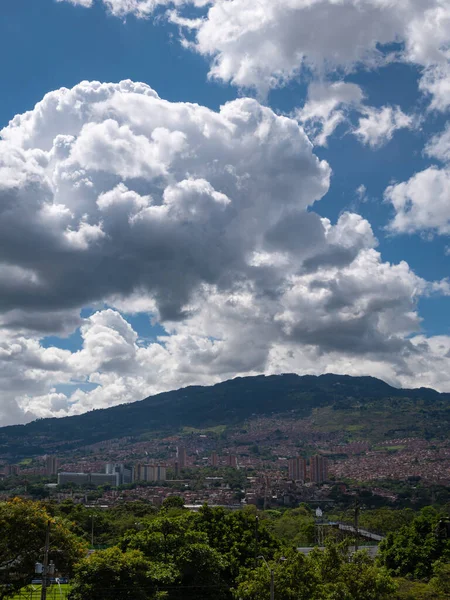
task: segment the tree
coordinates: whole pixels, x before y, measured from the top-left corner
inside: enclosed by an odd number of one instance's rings
[[[163,502],[162,507],[163,509],[168,510],[173,508],[177,509],[181,509],[184,508],[184,500],[182,497],[178,496],[168,496]]]
[[[268,525],[269,530],[279,539],[287,545],[291,546],[310,545],[314,542],[315,532],[315,523],[313,515],[303,507],[300,507],[295,509],[286,511],[282,514],[277,511],[271,511],[270,518]]]
[[[434,593],[438,596],[443,598],[450,599],[450,563],[446,563],[441,561],[436,561],[433,566],[433,576],[430,582],[430,587]]]
[[[270,559],[276,550],[280,547],[279,543],[268,530],[264,520],[258,518],[255,511],[249,509],[232,512],[227,512],[221,508],[210,508],[205,504],[194,517],[197,529],[206,533],[210,545],[224,556],[228,564],[228,570],[227,577],[230,583],[236,578],[241,568],[245,566],[254,566],[255,557],[261,553]]]
[[[256,568],[246,568],[241,570],[234,593],[235,599],[250,600],[270,600],[270,569],[274,574],[275,597],[284,600],[318,600],[318,596],[314,594],[318,584],[316,576],[305,556],[297,551],[291,550],[283,556],[284,560],[280,562],[281,557],[277,556],[278,560],[269,561],[268,566],[260,560]]]
[[[397,532],[389,534],[380,544],[379,563],[387,568],[392,574],[402,577],[411,576],[418,579],[429,579],[433,573],[433,563],[438,560],[450,560],[450,539],[439,535],[438,526],[441,515],[429,506],[427,509],[422,509],[421,513],[415,518],[411,524],[403,527]]]
[[[216,550],[209,545],[206,533],[195,528],[194,515],[187,512],[170,516],[160,516],[145,524],[144,528],[138,531],[126,533],[122,541],[122,548],[129,550],[134,549],[140,550],[147,560],[151,561],[152,569],[157,571],[169,569],[172,579],[163,583],[161,589],[166,590],[168,600],[178,599],[181,593],[184,600],[200,598],[218,600],[229,597],[227,581],[223,578],[227,565],[225,558]]]
[[[274,584],[276,597],[283,600],[391,600],[395,585],[385,570],[378,568],[366,553],[358,552],[349,557],[344,545],[330,545],[323,551],[316,549],[306,556],[292,549],[283,557],[268,563],[269,569],[264,563],[256,569],[246,569],[240,575],[234,597],[244,600],[269,600],[270,569],[274,574]]]
[[[42,561],[47,527],[50,522],[50,548],[49,559],[55,561],[58,571],[71,575],[73,565],[86,554],[86,546],[71,530],[70,524],[64,519],[60,517],[52,517],[44,507],[38,503],[15,498],[11,501],[0,503],[0,598],[5,598],[11,595],[28,583],[32,579],[36,562]]]
[[[70,600],[134,600],[147,600],[156,597],[156,585],[150,574],[150,563],[140,551],[134,550],[123,552],[117,547],[113,547],[106,550],[95,552],[83,560],[77,565],[70,595]]]

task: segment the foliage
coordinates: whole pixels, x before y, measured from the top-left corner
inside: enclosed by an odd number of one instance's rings
[[[67,574],[71,573],[73,565],[85,554],[85,546],[71,529],[70,523],[60,517],[53,518],[42,505],[38,503],[15,498],[11,501],[0,503],[0,598],[5,598],[12,595],[30,581],[33,576],[35,563],[43,560],[43,549],[45,542],[47,526],[50,522],[50,548],[49,559],[54,561],[59,571]]]
[[[242,571],[234,596],[243,600],[268,600],[270,587],[270,569],[273,573],[276,597],[283,600],[390,600],[395,589],[395,585],[385,570],[376,567],[368,555],[363,552],[357,552],[349,558],[345,548],[337,545],[330,545],[324,551],[314,550],[307,556],[292,550],[278,560],[270,561],[268,565],[262,564],[256,569]]]
[[[430,582],[430,586],[433,591],[437,596],[441,596],[443,598],[450,598],[450,562],[436,561],[433,566],[433,576]]]
[[[144,529],[136,532],[131,532],[124,536],[122,547],[126,549],[139,549],[152,564],[152,570],[161,571],[165,569],[171,573],[171,580],[166,582],[167,599],[176,598],[182,588],[185,600],[198,598],[201,590],[201,597],[206,599],[211,598],[218,599],[227,597],[228,586],[225,581],[224,575],[227,564],[225,558],[215,549],[209,545],[206,533],[196,530],[194,515],[189,513],[169,516],[160,516],[149,522]]]
[[[410,525],[403,526],[398,532],[389,534],[380,544],[379,562],[390,570],[392,574],[402,577],[412,576],[417,579],[429,578],[433,572],[433,563],[438,560],[450,560],[450,539],[437,535],[437,525],[442,515],[429,506],[427,509],[423,509]]]
[[[155,597],[156,591],[155,583],[150,574],[150,563],[141,552],[134,550],[123,552],[116,546],[106,550],[96,552],[84,559],[77,565],[69,600],[110,600],[118,598],[122,600],[147,600]]]
[[[156,514],[157,509],[151,505],[143,502],[135,502],[124,505],[118,505],[107,510],[99,508],[88,508],[69,499],[58,504],[50,503],[46,504],[47,509],[52,515],[64,517],[73,523],[73,531],[90,543],[93,533],[95,547],[100,547],[116,545],[125,532],[131,530],[139,528],[142,522]]]
[[[360,527],[381,535],[387,535],[388,533],[397,531],[403,527],[409,525],[413,520],[416,514],[412,509],[396,509],[384,507],[370,510],[360,510],[359,515],[359,523]],[[330,521],[341,521],[345,523],[353,524],[354,520],[354,509],[350,508],[342,512],[337,512],[327,515]]]
[[[169,496],[163,501],[162,508],[166,510],[172,509],[173,508],[177,509],[184,508],[184,500],[182,497],[178,496]]]
[[[241,567],[255,565],[255,558],[260,554],[264,554],[268,557],[272,557],[280,544],[268,530],[266,523],[258,518],[255,511],[250,508],[232,512],[227,512],[221,508],[210,508],[205,504],[195,517],[196,527],[207,535],[210,545],[217,550],[225,557],[228,564],[227,578],[230,582],[236,577]]]
[[[438,562],[435,566],[435,576],[427,583],[423,581],[414,581],[410,579],[400,578],[396,580],[397,590],[392,600],[449,600],[450,596],[450,590],[449,586],[448,575],[450,568],[449,564],[443,564]]]
[[[271,511],[272,514],[269,514],[268,527],[269,531],[278,539],[283,543],[290,546],[308,546],[314,544],[315,531],[314,518],[311,511],[303,507],[286,511],[282,514],[276,511]]]

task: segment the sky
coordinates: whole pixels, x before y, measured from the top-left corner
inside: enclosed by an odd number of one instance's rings
[[[450,6],[447,0],[61,0],[2,0],[0,11],[0,335],[0,425],[23,423],[42,417],[71,415],[141,399],[159,392],[194,384],[208,385],[238,376],[292,372],[303,374],[339,373],[376,376],[397,387],[430,387],[450,393]]]

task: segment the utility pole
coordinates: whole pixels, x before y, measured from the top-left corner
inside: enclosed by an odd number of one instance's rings
[[[261,555],[257,557],[257,558],[262,560],[266,566],[270,573],[270,600],[274,600],[275,596],[274,585],[274,571],[269,565],[266,560],[264,556]],[[280,561],[284,561],[287,560],[283,557],[280,557]]]
[[[359,515],[360,507],[359,502],[357,497],[355,498],[354,519],[355,543],[355,552],[358,551],[358,546],[359,526]]]
[[[91,545],[93,549],[94,547],[94,514],[92,514],[91,517]]]
[[[50,538],[50,521],[48,521],[46,531],[46,537],[44,551],[44,557],[42,579],[41,600],[46,600],[47,596],[47,587],[48,565],[49,554]]]
[[[259,549],[259,517],[260,516],[256,515],[255,520],[255,564],[254,568],[256,569],[258,561]]]

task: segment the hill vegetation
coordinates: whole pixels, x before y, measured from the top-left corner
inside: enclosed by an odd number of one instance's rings
[[[212,386],[194,386],[149,397],[141,401],[89,412],[78,416],[43,419],[27,424],[0,428],[0,455],[28,456],[41,452],[68,450],[109,439],[131,436],[158,435],[194,428],[200,429],[235,426],[256,416],[267,415],[287,415],[296,419],[310,418],[318,431],[348,431],[351,436],[376,442],[400,436],[416,436],[428,439],[444,439],[448,433],[450,421],[450,394],[441,394],[431,389],[397,389],[375,378],[343,376],[330,374],[319,376],[302,376],[287,374],[281,375],[238,378]]]

